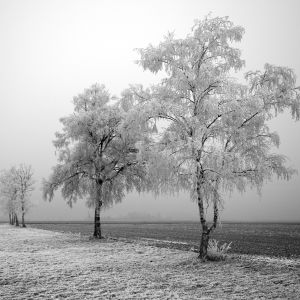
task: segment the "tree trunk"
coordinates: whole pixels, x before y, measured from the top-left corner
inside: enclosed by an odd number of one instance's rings
[[[216,229],[218,220],[218,209],[219,197],[218,190],[219,180],[217,180],[215,185],[214,202],[213,208],[214,212],[213,223],[209,228],[204,217],[203,200],[200,199],[200,202],[199,199],[201,196],[201,191],[198,195],[198,200],[199,212],[202,226],[202,234],[201,238],[199,256],[202,260],[206,260],[208,258],[208,254],[207,252],[210,235],[210,233],[214,231]],[[200,185],[199,188],[199,192],[201,188],[201,186]],[[201,220],[201,215],[203,216]],[[197,190],[198,192],[198,187]],[[200,197],[199,196],[200,193]]]
[[[209,229],[210,232],[214,231],[216,229],[218,221],[218,217],[219,213],[218,205],[220,201],[219,196],[218,190],[219,188],[219,183],[220,179],[218,177],[215,184],[214,200],[213,205],[214,218],[213,216],[213,223],[211,227]]]
[[[12,225],[12,215],[13,214],[9,213],[9,224]]]
[[[207,257],[207,251],[209,239],[209,234],[210,232],[208,228],[207,223],[205,218],[203,201],[203,197],[201,189],[202,178],[200,174],[199,174],[197,169],[197,201],[199,212],[200,220],[202,228],[202,234],[200,244],[199,254],[199,258],[203,261],[206,261]]]
[[[96,187],[96,199],[95,208],[94,227],[94,238],[102,239],[101,226],[100,214],[102,203],[102,183],[98,181]]]
[[[209,233],[207,226],[204,227],[206,227],[205,230],[202,226],[202,234],[201,238],[199,254],[199,258],[205,261],[207,258],[208,253],[207,252],[209,239],[210,237]]]
[[[100,208],[99,204],[96,203],[95,211],[94,224],[94,234],[92,235],[96,238],[102,239],[101,230],[100,213]]]
[[[16,224],[14,224],[18,227],[19,227],[19,223],[17,215],[15,213],[15,218]]]
[[[24,203],[22,205],[22,227],[25,228],[26,227],[25,222],[25,217],[24,219],[25,214]]]
[[[26,227],[25,222],[24,216],[25,214],[26,213],[22,212],[22,227],[25,228]]]
[[[207,254],[208,244],[210,236],[210,230],[209,230],[205,219],[204,218],[203,216],[201,219],[201,215],[200,211],[201,209],[199,203],[198,204],[199,210],[201,223],[202,229],[202,233],[200,243],[199,253],[199,257],[202,261],[206,261],[207,259]],[[204,212],[203,210],[203,214],[204,216]]]
[[[15,214],[13,213],[11,213],[12,217],[10,218],[12,218],[12,222],[11,225],[14,225],[15,223]]]

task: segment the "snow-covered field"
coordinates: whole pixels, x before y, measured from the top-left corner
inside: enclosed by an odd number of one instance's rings
[[[98,241],[76,234],[61,233],[31,228],[17,228],[7,225],[0,225],[0,300],[29,299],[272,299],[276,298],[285,299],[300,299],[300,259],[293,260],[252,256],[238,256],[234,255],[223,262],[208,262],[204,263],[198,260],[196,253],[171,249],[153,247],[150,241],[131,241],[107,239]]]

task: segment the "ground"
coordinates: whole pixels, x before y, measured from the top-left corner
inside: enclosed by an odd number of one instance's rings
[[[0,225],[0,300],[26,299],[157,299],[300,299],[300,259],[284,259],[259,256],[231,255],[226,261],[218,262],[200,262],[195,252],[156,247],[149,241],[136,241],[108,239],[98,241],[79,234],[62,233],[32,228],[18,228],[7,225]]]

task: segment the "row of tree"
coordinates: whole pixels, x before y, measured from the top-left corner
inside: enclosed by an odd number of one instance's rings
[[[222,198],[225,191],[236,189],[243,192],[247,185],[260,189],[264,183],[272,178],[274,174],[288,180],[295,170],[287,167],[284,156],[272,153],[272,149],[279,146],[279,136],[270,130],[267,122],[286,109],[290,109],[292,117],[298,121],[300,113],[300,98],[295,75],[291,69],[266,64],[264,70],[245,73],[245,84],[239,83],[230,75],[244,66],[240,51],[232,45],[240,41],[243,35],[244,28],[235,25],[227,18],[213,18],[209,16],[202,20],[197,20],[189,35],[182,40],[169,33],[158,46],[149,45],[146,49],[138,49],[140,56],[138,63],[144,69],[155,73],[159,72],[164,77],[159,84],[146,88],[140,85],[131,86],[123,92],[119,99],[113,98],[103,85],[94,85],[74,98],[74,112],[69,116],[62,118],[63,130],[57,134],[54,143],[58,153],[58,162],[49,179],[43,182],[44,198],[52,200],[55,190],[61,188],[62,194],[70,205],[79,198],[87,198],[88,206],[95,206],[94,234],[95,238],[101,238],[100,209],[122,200],[126,193],[134,189],[138,191],[153,191],[157,194],[182,190],[189,191],[192,199],[197,203],[202,230],[199,257],[206,260],[208,242],[211,233],[217,226]],[[213,221],[208,224],[205,206],[212,207]]]
[[[21,217],[22,227],[26,227],[25,222],[25,213],[29,210],[30,206],[30,195],[34,188],[33,171],[31,166],[22,164],[17,167],[13,167],[8,170],[3,170],[0,175],[0,203],[3,209],[8,212],[9,220],[9,224],[19,226],[19,222],[18,215],[22,214]]]

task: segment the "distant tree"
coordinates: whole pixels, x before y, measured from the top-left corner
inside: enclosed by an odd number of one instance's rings
[[[15,182],[13,174],[14,170],[14,168],[9,169],[11,170],[4,170],[1,172],[0,179],[0,190],[1,206],[8,212],[9,218],[9,222],[12,226],[13,225],[19,226],[18,215],[19,208],[18,195],[18,189]]]
[[[157,150],[161,158],[152,162],[160,162],[152,169],[156,176],[156,186],[160,189],[177,190],[181,188],[189,190],[192,198],[197,201],[202,229],[199,257],[205,260],[207,256],[207,248],[210,234],[217,226],[222,191],[237,188],[241,191],[249,184],[258,188],[275,174],[288,180],[294,170],[286,167],[284,157],[270,153],[272,146],[279,144],[279,137],[268,129],[267,121],[286,109],[290,107],[293,118],[299,119],[299,94],[294,73],[291,69],[266,64],[264,71],[248,72],[246,76],[247,84],[238,84],[231,76],[230,72],[240,70],[245,63],[240,57],[240,50],[233,47],[232,42],[240,42],[244,31],[242,27],[236,26],[226,18],[213,18],[209,16],[202,21],[196,21],[191,33],[184,39],[176,39],[173,34],[168,34],[163,42],[156,47],[151,45],[144,49],[139,49],[140,57],[139,64],[154,73],[163,70],[166,76],[160,84],[144,90],[140,87],[131,87],[131,95],[140,104],[145,120],[164,120],[165,129],[158,137]],[[208,225],[205,204],[213,203],[213,224]]]
[[[74,113],[60,120],[63,125],[62,133],[56,133],[54,144],[58,152],[59,163],[55,166],[49,179],[43,182],[44,199],[52,200],[55,190],[61,187],[62,194],[70,206],[78,198],[88,197],[87,204],[95,207],[94,228],[94,238],[102,238],[100,218],[100,211],[102,207],[108,206],[115,202],[121,201],[127,192],[133,189],[140,191],[142,187],[145,174],[144,164],[139,160],[136,145],[140,137],[127,121],[127,114],[118,100],[114,103],[104,86],[95,84],[81,94],[74,98]]]
[[[17,196],[18,206],[21,213],[22,219],[22,227],[26,227],[25,222],[25,213],[29,210],[30,206],[30,199],[29,197],[34,188],[33,171],[30,165],[21,164],[18,168],[12,168],[11,173],[12,171],[12,177],[15,185],[17,189]]]

